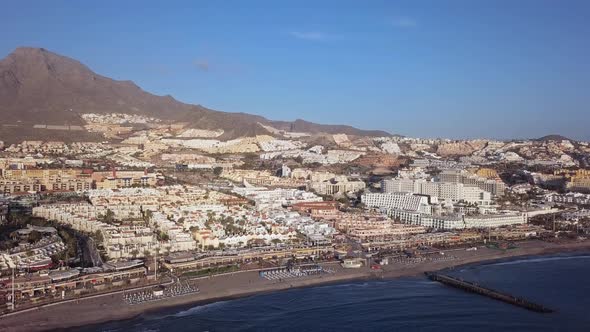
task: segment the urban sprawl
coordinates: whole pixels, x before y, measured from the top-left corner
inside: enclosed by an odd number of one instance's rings
[[[167,289],[129,293],[125,300],[132,304],[198,292],[194,277],[254,270],[269,281],[318,273],[338,273],[338,269],[363,268],[378,270],[390,258],[402,262],[418,262],[429,252],[485,245],[501,249],[531,238],[543,241],[583,241],[590,230],[590,144],[557,137],[543,139],[510,141],[423,139],[403,137],[374,137],[286,132],[264,127],[273,134],[222,141],[223,130],[194,129],[143,116],[119,114],[84,114],[85,129],[103,135],[104,142],[25,141],[9,145],[0,144],[0,303],[4,312],[67,299],[170,282],[176,283]],[[334,263],[337,269],[326,268],[324,263]]]

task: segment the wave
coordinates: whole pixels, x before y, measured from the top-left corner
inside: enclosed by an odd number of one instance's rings
[[[190,308],[191,309],[184,310],[177,313],[169,316],[170,317],[175,317],[177,318],[191,316],[201,312],[215,308],[217,308],[229,302],[230,301],[217,301],[219,302],[215,302],[198,306]]]
[[[210,309],[219,307],[230,301],[217,301],[219,302],[214,302],[197,306],[171,314],[159,315],[145,315],[142,317],[145,322],[152,321],[157,321],[165,319],[174,318],[180,318],[190,316]],[[142,323],[138,323],[141,325]]]
[[[483,266],[498,266],[513,265],[527,263],[539,263],[553,261],[557,261],[577,259],[590,259],[590,255],[579,255],[575,256],[559,256],[547,257],[529,258],[500,262],[486,264]],[[463,270],[460,271],[463,272]]]

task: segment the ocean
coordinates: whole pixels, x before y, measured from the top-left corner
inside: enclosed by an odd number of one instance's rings
[[[295,331],[522,331],[590,331],[590,254],[572,254],[535,257],[466,266],[448,272],[453,275],[492,288],[514,294],[544,305],[557,311],[549,314],[536,313],[478,295],[466,293],[429,280],[424,277],[417,277],[378,281],[354,282],[297,289],[208,304],[183,307],[145,314],[130,320],[113,322],[74,329],[78,331]]]

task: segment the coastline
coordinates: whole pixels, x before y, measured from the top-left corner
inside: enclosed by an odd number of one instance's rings
[[[257,272],[241,272],[219,276],[214,276],[202,279],[198,282],[201,292],[194,294],[131,306],[123,302],[122,294],[112,294],[65,303],[61,303],[42,306],[26,312],[18,312],[0,317],[0,331],[38,331],[72,329],[77,327],[100,324],[110,321],[128,320],[143,314],[185,306],[197,306],[210,303],[287,290],[294,288],[311,287],[365,280],[385,280],[422,275],[425,271],[435,271],[475,264],[521,257],[590,251],[590,241],[570,242],[558,244],[533,240],[520,242],[517,249],[503,250],[481,248],[477,251],[453,250],[446,250],[447,253],[457,257],[453,260],[443,261],[433,261],[408,265],[398,263],[384,266],[382,271],[376,272],[366,268],[348,270],[334,264],[329,266],[336,269],[336,274],[301,278],[279,282],[266,280],[259,277]]]

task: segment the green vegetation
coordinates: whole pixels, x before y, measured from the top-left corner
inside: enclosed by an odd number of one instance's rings
[[[350,201],[348,197],[344,196],[339,198],[338,197],[337,201],[346,207],[350,205]]]
[[[6,250],[15,246],[19,242],[11,239],[11,234],[15,231],[24,227],[28,224],[45,227],[53,227],[58,230],[58,234],[62,239],[68,249],[57,256],[63,257],[64,260],[70,257],[76,257],[78,246],[78,238],[79,234],[71,228],[65,225],[58,224],[57,222],[36,217],[26,214],[13,212],[10,217],[10,221],[0,226],[0,250]],[[42,238],[43,235],[33,230],[29,238],[30,243],[36,242]]]
[[[78,243],[76,234],[74,230],[70,228],[61,228],[63,229],[59,229],[58,233],[66,245],[67,248],[66,253],[66,257],[76,257],[78,249]]]
[[[225,229],[226,233],[232,235],[241,234],[243,231],[241,227],[237,226],[233,223],[225,225]]]
[[[161,231],[156,234],[158,240],[161,241],[168,241],[169,239],[169,235],[165,233],[162,231]]]
[[[104,240],[104,238],[101,231],[99,230],[98,230],[92,235],[94,239],[97,243],[102,243]]]
[[[136,249],[135,249],[131,252],[133,259],[137,258],[137,257],[139,253],[140,252]]]
[[[108,208],[105,215],[99,214],[97,218],[98,220],[108,224],[114,225],[112,224],[119,224],[115,222],[115,215],[113,211],[109,209]]]
[[[150,221],[151,220],[153,216],[153,212],[150,210],[146,210],[148,211],[143,212],[143,218],[146,223]]]
[[[234,272],[239,270],[239,266],[235,265],[231,265],[229,266],[225,266],[213,267],[194,271],[190,271],[182,273],[181,277],[192,277],[208,275],[215,274],[219,274],[223,273]]]
[[[31,231],[28,237],[28,242],[32,244],[37,242],[41,240],[43,237],[43,236],[40,232],[36,231]]]

